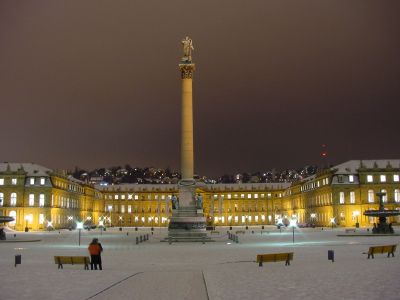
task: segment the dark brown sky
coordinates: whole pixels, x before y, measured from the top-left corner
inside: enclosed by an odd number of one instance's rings
[[[319,153],[322,142],[328,144],[331,164],[349,159],[400,158],[399,120],[400,104],[400,1],[266,1],[4,1],[0,3],[0,96],[1,106],[0,129],[0,161],[35,162],[51,168],[90,168],[128,163],[138,167],[150,166],[179,168],[180,110],[180,77],[177,65],[181,54],[180,40],[187,34],[193,38],[195,47],[194,60],[197,65],[194,82],[195,134],[195,167],[197,174],[218,175],[232,172],[294,167],[320,162]]]

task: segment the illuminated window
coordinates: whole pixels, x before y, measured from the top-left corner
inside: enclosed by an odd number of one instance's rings
[[[245,195],[243,194],[241,194],[241,198],[244,199],[245,197]]]
[[[10,201],[10,205],[13,206],[15,206],[17,202],[17,194],[15,193],[11,193]]]
[[[258,216],[255,216],[255,222],[258,222]]]
[[[134,200],[138,200],[139,199],[138,195],[135,195],[134,198]]]
[[[30,185],[34,185],[35,183],[35,178],[31,177],[33,178],[30,178]]]
[[[395,189],[394,192],[394,201],[396,202],[400,202],[400,191],[399,189]]]
[[[29,194],[29,198],[28,205],[30,206],[34,206],[34,194]]]
[[[108,211],[111,212],[113,207],[111,206],[113,205],[108,205],[107,208]]]
[[[0,193],[0,206],[3,206],[4,200],[4,193]]]
[[[245,223],[245,216],[242,216],[242,223]]]
[[[350,203],[355,203],[355,192],[353,191],[351,192],[350,193]]]
[[[249,199],[251,199],[251,194],[248,194],[247,197]]]
[[[349,175],[349,182],[352,182],[350,183],[354,182],[354,176],[353,175]]]
[[[8,224],[12,226],[15,226],[17,220],[17,216],[16,211],[10,211],[9,216],[14,218],[14,221],[9,222]]]
[[[238,221],[238,216],[236,216],[234,218],[236,224]]]
[[[369,203],[373,203],[374,201],[374,191],[372,190],[368,190],[368,201]]]
[[[125,205],[121,205],[121,213],[125,213]]]
[[[227,197],[229,199],[231,199],[231,194],[228,194]]]
[[[254,194],[254,198],[257,199],[258,199],[258,194]]]
[[[39,224],[44,224],[45,218],[44,219],[44,214],[39,214]]]
[[[121,195],[121,199],[124,200],[125,199],[125,195]]]
[[[269,198],[271,198],[271,193],[268,193],[267,196]]]
[[[128,194],[128,200],[130,200],[134,197],[133,196],[132,194]]]
[[[40,207],[44,207],[45,201],[45,196],[44,194],[40,194],[39,197],[39,205]]]
[[[16,185],[17,183],[17,179],[16,178],[12,178],[11,183],[13,184],[11,185]]]
[[[380,175],[380,181],[382,182],[386,182],[386,175]]]
[[[128,205],[127,212],[129,213],[133,212],[131,210],[131,205]]]
[[[0,185],[4,185],[4,178],[0,178]]]
[[[393,176],[393,181],[395,182],[399,182],[399,176],[400,175],[396,174],[394,175]]]
[[[116,200],[120,199],[119,198],[119,195],[115,195],[114,198]]]
[[[339,195],[340,196],[339,201],[340,204],[344,204],[345,201],[344,192],[340,192]]]
[[[383,190],[382,188],[381,193],[385,193],[385,194],[382,198],[383,203],[384,202],[387,202],[387,192],[384,188]]]
[[[372,181],[373,183],[373,175],[367,175],[367,182],[371,183]]]
[[[44,185],[45,183],[45,178],[40,178],[40,185]]]
[[[165,195],[161,195],[161,199],[164,200],[165,199]]]

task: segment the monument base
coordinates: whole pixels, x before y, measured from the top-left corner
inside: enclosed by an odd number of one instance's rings
[[[168,230],[168,237],[164,240],[170,243],[175,242],[212,242],[211,238],[207,236],[206,227],[206,220],[203,214],[202,210],[198,210],[194,205],[189,207],[181,207],[177,210],[173,210],[172,215],[170,219]]]

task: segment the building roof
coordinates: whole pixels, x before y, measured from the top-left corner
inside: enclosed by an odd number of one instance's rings
[[[331,170],[335,170],[337,174],[353,174],[358,172],[358,169],[363,168],[371,169],[375,168],[384,169],[391,167],[392,168],[400,168],[400,159],[382,159],[378,160],[351,160],[335,166],[331,168]]]
[[[0,172],[5,172],[9,171],[12,172],[16,172],[20,171],[25,172],[27,176],[49,176],[49,173],[53,172],[52,171],[52,170],[37,164],[31,163],[13,163],[3,162],[5,163],[0,163]]]

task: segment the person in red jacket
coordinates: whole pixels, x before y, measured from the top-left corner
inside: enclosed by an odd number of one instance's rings
[[[102,266],[101,253],[103,250],[102,245],[99,243],[97,238],[93,238],[92,242],[90,243],[88,248],[91,258],[91,269],[92,271],[94,267],[95,270],[97,270],[97,266],[99,266],[99,269],[102,270]]]

